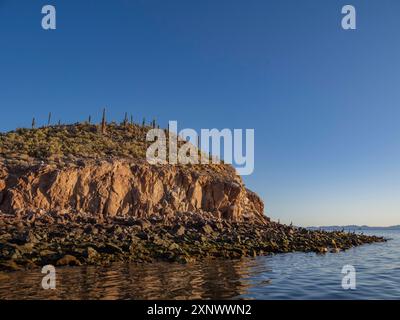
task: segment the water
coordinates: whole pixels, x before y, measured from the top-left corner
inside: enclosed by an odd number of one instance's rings
[[[380,231],[364,232],[392,238],[390,242],[367,245],[336,254],[319,255],[312,253],[297,253],[283,254],[236,261],[211,261],[186,265],[166,263],[160,263],[140,265],[114,265],[110,267],[73,267],[57,269],[57,290],[43,290],[41,286],[42,277],[41,270],[8,274],[0,274],[0,299],[7,299],[400,299],[400,231]],[[356,290],[342,290],[342,276],[341,271],[344,265],[353,265],[356,269]]]

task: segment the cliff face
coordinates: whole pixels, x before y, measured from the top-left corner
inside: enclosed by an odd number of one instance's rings
[[[130,216],[143,217],[156,213],[164,215],[174,215],[176,211],[210,212],[216,217],[238,221],[251,220],[261,222],[267,221],[263,213],[264,206],[262,200],[254,193],[245,188],[240,177],[236,176],[233,168],[225,165],[220,165],[208,171],[206,167],[199,170],[190,167],[170,166],[156,166],[141,162],[132,162],[121,160],[112,160],[108,161],[90,161],[58,167],[54,165],[44,165],[17,169],[0,165],[0,210],[7,213],[22,214],[30,211],[35,212],[39,211],[82,212],[106,216]]]

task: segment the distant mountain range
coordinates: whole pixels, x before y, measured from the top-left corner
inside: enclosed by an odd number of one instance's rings
[[[307,229],[312,230],[317,230],[321,229],[329,231],[338,230],[387,230],[400,230],[400,225],[391,226],[385,227],[374,227],[363,225],[347,225],[345,226],[331,226],[311,227],[307,227]]]

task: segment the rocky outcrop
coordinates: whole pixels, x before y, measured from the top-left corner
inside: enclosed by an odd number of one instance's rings
[[[219,218],[237,221],[251,220],[261,222],[268,222],[263,213],[264,207],[260,198],[254,193],[246,189],[232,167],[225,165],[219,165],[210,169],[185,166],[157,166],[146,163],[120,160],[102,161],[81,161],[77,163],[61,166],[45,164],[23,168],[10,168],[0,165],[0,211],[17,214],[40,211],[83,212],[112,217],[121,216],[145,217],[154,214],[172,216],[177,212],[208,212]]]

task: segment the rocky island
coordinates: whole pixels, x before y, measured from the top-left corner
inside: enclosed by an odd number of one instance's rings
[[[264,215],[264,202],[253,192],[247,189],[233,167],[225,164],[195,165],[151,165],[146,162],[146,132],[157,124],[136,124],[125,119],[123,123],[93,124],[89,121],[70,125],[55,125],[29,129],[20,129],[0,135],[0,271],[11,271],[51,264],[60,266],[89,264],[104,265],[116,262],[126,262],[139,263],[160,260],[186,263],[198,259],[226,258],[233,259],[249,256],[297,251],[322,253],[340,251],[362,244],[386,241],[382,238],[338,231],[327,232],[284,225],[272,221]]]

